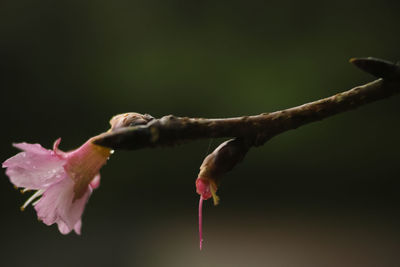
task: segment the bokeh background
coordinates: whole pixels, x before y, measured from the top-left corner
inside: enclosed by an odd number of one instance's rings
[[[171,114],[183,116],[224,117],[273,111],[294,106],[334,94],[374,79],[350,65],[347,59],[357,56],[373,56],[395,61],[399,59],[399,5],[397,1],[165,1],[159,0],[127,1],[59,1],[3,0],[0,4],[0,60],[1,162],[18,152],[10,143],[24,141],[50,147],[56,138],[62,137],[61,149],[69,150],[78,146],[90,137],[107,130],[109,118],[115,114],[132,111],[151,114],[156,117]],[[221,203],[217,208],[207,201],[204,211],[204,251],[198,249],[197,216],[198,197],[195,191],[194,183],[201,161],[223,140],[202,140],[176,147],[116,152],[102,170],[102,185],[92,196],[84,213],[82,235],[61,235],[55,226],[49,227],[37,221],[33,207],[21,213],[19,208],[29,196],[15,191],[2,170],[0,182],[0,266],[398,266],[400,259],[399,147],[399,97],[394,97],[283,134],[249,153],[244,162],[225,177],[219,192]]]

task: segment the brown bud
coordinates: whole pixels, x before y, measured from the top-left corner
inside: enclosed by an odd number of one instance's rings
[[[215,206],[216,204],[217,206],[219,199],[216,194],[217,188],[220,182],[221,177],[235,167],[244,157],[250,148],[250,144],[244,139],[240,138],[236,138],[227,141],[218,146],[214,151],[205,158],[201,166],[196,183],[196,190],[198,194],[200,194],[203,199],[208,199],[213,196]]]
[[[134,113],[132,112],[133,113],[128,113],[120,114],[113,116],[109,122],[111,126],[111,131],[112,131],[119,128],[133,126],[141,125],[145,125],[149,122],[154,119],[151,115],[147,114]]]
[[[200,167],[200,171],[198,177],[200,177],[214,180],[214,182],[218,185],[220,181],[221,176],[233,169],[236,165],[242,161],[249,149],[249,145],[245,139],[237,138],[226,141],[219,146],[210,154],[206,157]]]
[[[350,62],[362,70],[378,78],[383,78],[389,81],[400,81],[400,65],[386,60],[370,57],[365,58],[350,58]]]

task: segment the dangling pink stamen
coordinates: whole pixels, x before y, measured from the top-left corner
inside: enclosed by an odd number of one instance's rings
[[[199,242],[200,250],[202,250],[202,244],[203,240],[202,235],[202,210],[203,202],[203,198],[200,194],[199,207],[198,215],[199,217]]]

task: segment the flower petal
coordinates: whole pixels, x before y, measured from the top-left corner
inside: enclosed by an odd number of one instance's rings
[[[72,230],[72,229],[70,229],[66,223],[61,220],[58,220],[56,223],[58,224],[58,228],[61,233],[65,235],[69,234]],[[80,219],[75,225],[73,229],[75,232],[76,234],[81,235],[81,228],[82,222]]]
[[[66,161],[55,154],[52,150],[48,150],[37,144],[20,143],[18,144],[14,144],[15,147],[25,150],[24,152],[21,152],[5,161],[2,165],[3,168],[7,168],[6,173],[9,177],[11,182],[18,187],[22,187],[34,190],[43,189],[47,187],[52,183],[57,182],[65,172],[63,166]]]
[[[80,220],[75,224],[74,229],[75,233],[79,235],[81,235],[81,231],[82,221]]]
[[[80,220],[86,203],[91,193],[91,190],[89,186],[82,197],[73,201],[75,194],[73,190],[74,182],[69,177],[65,176],[65,178],[48,188],[44,193],[42,197],[35,206],[35,209],[40,220],[42,220],[45,224],[50,225],[56,222],[59,226],[60,233],[65,233],[69,232],[76,227],[76,232],[79,232],[80,228],[77,224]]]
[[[63,151],[58,148],[61,141],[61,138],[59,138],[54,142],[53,146],[53,150],[55,154],[63,158],[65,158],[67,154],[67,153]]]
[[[41,145],[37,143],[35,144],[31,144],[24,142],[20,143],[14,143],[13,146],[21,150],[32,153],[37,154],[46,154],[49,152],[51,152],[51,150],[46,149],[41,146]]]
[[[71,231],[71,230],[63,221],[59,220],[57,222],[59,231],[63,234],[65,235],[70,233]]]
[[[89,184],[92,189],[97,189],[100,185],[100,177],[101,179],[100,173],[98,173]]]

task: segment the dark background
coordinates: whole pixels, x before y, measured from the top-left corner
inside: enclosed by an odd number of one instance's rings
[[[50,148],[55,138],[62,137],[61,150],[71,150],[91,137],[107,130],[109,118],[115,114],[132,111],[151,114],[156,117],[171,114],[183,116],[224,117],[273,111],[301,104],[337,93],[374,79],[350,65],[347,59],[357,56],[373,56],[395,61],[399,59],[399,5],[394,1],[156,1],[53,1],[3,0],[0,4],[0,60],[1,162],[18,152],[10,143],[26,141]],[[102,185],[92,196],[84,212],[82,235],[61,235],[55,226],[48,227],[37,221],[33,207],[21,213],[19,208],[28,197],[14,190],[3,171],[0,180],[1,219],[0,224],[0,266],[398,266],[400,258],[399,149],[399,97],[394,97],[283,134],[249,153],[244,162],[225,177],[219,192],[221,204],[214,208],[209,200],[204,209],[204,251],[198,250],[197,217],[198,196],[195,192],[194,182],[203,157],[223,140],[203,140],[172,148],[161,148],[115,153],[102,170]]]

